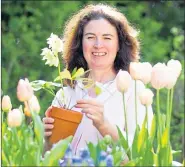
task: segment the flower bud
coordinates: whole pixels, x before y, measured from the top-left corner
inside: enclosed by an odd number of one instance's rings
[[[141,71],[141,76],[140,80],[145,84],[148,84],[151,80],[152,66],[151,64],[147,62],[143,62],[142,64],[141,62],[142,73]]]
[[[31,98],[31,99],[28,100],[29,108],[34,112],[39,113],[40,109],[40,106],[37,98],[34,94]]]
[[[27,78],[25,80],[21,79],[19,80],[17,88],[17,96],[19,100],[20,101],[22,102],[27,101],[31,98],[33,94],[33,90]]]
[[[20,110],[18,109],[13,109],[12,111],[8,112],[7,120],[8,122],[8,126],[11,127],[16,127],[21,125],[22,121],[22,114]]]
[[[9,96],[8,95],[4,95],[6,96],[3,96],[2,101],[2,110],[6,112],[11,110],[12,108],[11,100]]]
[[[153,88],[157,89],[161,89],[165,87],[166,83],[166,76],[165,78],[166,72],[166,65],[161,63],[157,63],[157,64],[153,66],[152,70],[151,79],[151,84]]]
[[[177,76],[173,69],[172,69],[168,67],[166,67],[166,76],[165,74],[166,79],[166,83],[165,88],[169,89],[173,88],[176,83],[177,79]]]
[[[142,104],[146,106],[148,106],[152,104],[153,100],[153,96],[154,96],[153,92],[149,89],[145,89],[139,94],[139,98],[141,103]]]
[[[120,70],[117,75],[116,80],[117,87],[118,91],[120,91],[122,93],[127,91],[130,85],[132,80],[130,74],[126,71],[124,71]]]
[[[175,73],[177,78],[178,78],[181,72],[182,68],[182,67],[181,63],[177,60],[172,59],[167,62],[167,66],[172,69]]]
[[[129,67],[129,71],[131,76],[134,80],[138,80],[141,79],[142,67],[140,62],[131,62]]]

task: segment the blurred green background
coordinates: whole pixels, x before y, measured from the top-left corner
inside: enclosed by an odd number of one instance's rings
[[[46,44],[46,40],[52,32],[58,35],[62,36],[65,21],[75,12],[88,3],[96,3],[96,1],[2,1],[1,6],[2,11],[1,12],[2,20],[1,24],[2,36],[2,65],[1,69],[2,73],[2,94],[7,94],[11,97],[14,108],[19,106],[20,104],[16,98],[16,87],[19,79],[27,77],[31,81],[39,79],[51,81],[57,76],[57,71],[55,67],[46,66],[42,60],[41,53],[41,49],[47,46]],[[171,131],[172,135],[171,139],[172,145],[174,150],[184,150],[185,146],[184,141],[184,18],[184,1],[166,1],[161,1],[106,1],[106,3],[116,6],[128,19],[136,28],[140,30],[141,52],[141,61],[148,61],[153,65],[158,62],[166,62],[172,58],[181,61],[183,66],[183,70],[175,88]],[[36,92],[36,94],[41,104],[41,116],[43,117],[45,111],[50,104],[53,98],[51,95],[44,91]],[[163,111],[165,111],[166,101],[166,91],[163,89],[161,97]],[[182,162],[183,157],[183,153],[175,155],[175,159]],[[155,101],[153,107],[155,111]]]

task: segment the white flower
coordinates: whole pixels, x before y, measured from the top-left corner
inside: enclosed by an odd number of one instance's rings
[[[62,52],[63,50],[63,41],[56,35],[52,33],[51,33],[50,37],[46,40],[49,41],[47,43],[49,44],[49,48],[51,48],[54,53],[57,54],[58,52]]]
[[[40,106],[37,98],[34,94],[31,99],[28,101],[30,109],[34,112],[39,113],[40,109]]]
[[[124,71],[120,70],[117,75],[116,80],[117,87],[118,91],[122,92],[120,93],[127,92],[128,89],[131,84],[132,79],[131,78],[130,74],[126,71]]]
[[[176,83],[177,79],[177,75],[175,71],[171,68],[170,69],[167,65],[166,70],[166,76],[165,74],[166,79],[166,83],[165,87],[168,89],[170,89],[174,87]]]
[[[145,88],[147,89],[145,89],[139,94],[139,98],[141,103],[142,104],[146,106],[148,106],[152,104],[153,100],[153,96],[154,96],[153,92],[149,89]]]
[[[59,62],[58,55],[54,55],[54,54],[50,49],[46,48],[43,48],[45,49],[41,49],[43,50],[41,54],[42,56],[43,54],[43,59],[41,60],[47,60],[45,64],[48,64],[50,66],[54,66],[58,67]]]
[[[148,84],[151,80],[152,66],[151,64],[147,62],[143,62],[142,64],[141,62],[142,73],[141,71],[141,76],[140,80],[145,84]]]
[[[20,110],[18,109],[13,109],[13,110],[9,112],[7,118],[8,126],[11,127],[17,127],[21,125],[22,121],[22,114]]]
[[[140,62],[131,62],[129,67],[129,71],[131,76],[134,80],[140,80],[141,78],[142,70],[142,66]]]
[[[182,68],[182,67],[181,63],[177,60],[172,59],[168,61],[167,66],[173,70],[176,74],[177,79],[178,78],[181,72]]]
[[[152,87],[156,89],[160,89],[164,88],[167,82],[166,81],[166,65],[163,63],[157,63],[157,64],[153,66],[152,70],[151,79],[151,83]]]

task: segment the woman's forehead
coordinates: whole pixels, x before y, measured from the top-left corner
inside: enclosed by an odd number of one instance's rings
[[[104,32],[104,34],[109,34],[116,33],[117,31],[115,27],[107,20],[102,18],[103,19],[93,20],[89,21],[84,28],[84,34],[91,33],[100,32]]]

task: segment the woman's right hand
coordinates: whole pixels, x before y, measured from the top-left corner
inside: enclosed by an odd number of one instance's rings
[[[53,129],[54,125],[53,126],[54,119],[50,117],[50,114],[49,114],[51,111],[52,107],[51,106],[46,110],[45,115],[47,116],[43,118],[44,128],[44,137],[47,138],[51,136],[52,132],[51,130]]]

